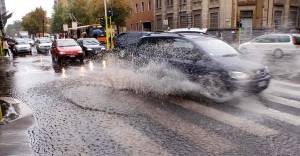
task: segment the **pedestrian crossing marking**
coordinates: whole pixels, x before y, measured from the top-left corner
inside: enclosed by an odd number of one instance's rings
[[[167,156],[171,155],[168,151],[164,149],[159,145],[143,134],[139,131],[127,124],[123,121],[115,118],[113,117],[108,117],[107,120],[109,121],[105,122],[101,122],[102,126],[106,127],[108,131],[107,132],[113,139],[115,141],[121,145],[123,147],[127,154],[134,156],[138,156],[145,155],[145,156],[150,155],[162,155]]]
[[[174,114],[162,110],[158,108],[154,108],[148,105],[146,106],[142,108],[139,108],[139,112],[140,111],[148,116],[153,120],[172,130],[178,132],[180,136],[181,135],[187,138],[197,145],[199,146],[207,152],[213,153],[216,154],[221,154],[225,152],[233,149],[237,147],[237,145],[224,138],[221,137],[198,126],[194,124],[184,120],[180,118]]]
[[[299,126],[300,124],[300,117],[290,114],[276,110],[271,108],[267,108],[266,106],[256,99],[246,98],[241,101],[240,104],[236,105],[235,107],[236,107],[243,110],[259,114],[267,116],[275,119],[280,121],[288,123],[292,125]]]
[[[173,103],[191,111],[194,111],[200,114],[221,122],[222,122],[231,126],[247,132],[256,136],[262,137],[265,136],[274,135],[278,134],[278,131],[246,119],[229,114],[211,107],[205,106],[198,103],[191,101],[183,100],[179,102],[175,102]]]
[[[276,96],[272,95],[269,95],[265,94],[264,97],[267,101],[274,102],[274,103],[283,105],[296,108],[299,109],[300,109],[300,102],[298,101],[293,100],[289,99]]]

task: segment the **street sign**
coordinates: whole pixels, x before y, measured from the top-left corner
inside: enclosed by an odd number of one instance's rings
[[[77,22],[72,22],[72,29],[77,29]]]
[[[68,31],[68,24],[63,24],[63,31],[66,32]]]

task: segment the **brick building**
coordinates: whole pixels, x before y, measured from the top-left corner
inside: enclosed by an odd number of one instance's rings
[[[261,29],[295,29],[300,27],[299,12],[300,0],[153,0],[154,6],[154,24],[155,30],[166,30],[167,28],[196,27],[208,28],[211,30],[216,30],[233,29],[237,28],[237,22],[240,21],[246,30]]]
[[[128,3],[131,7],[130,16],[127,18],[126,23],[126,30],[129,31],[154,31],[154,24],[153,26],[154,21],[153,12],[154,14],[153,7],[153,0],[128,0]]]

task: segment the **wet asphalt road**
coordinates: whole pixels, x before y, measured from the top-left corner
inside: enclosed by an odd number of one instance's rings
[[[218,104],[206,101],[197,101],[179,97],[163,97],[157,98],[140,94],[135,94],[131,91],[120,89],[113,89],[110,85],[120,85],[111,81],[104,72],[110,63],[106,61],[87,62],[83,65],[73,63],[63,68],[53,67],[50,56],[36,55],[16,58],[13,63],[12,90],[12,95],[28,104],[33,111],[36,123],[28,132],[31,144],[36,155],[175,155],[247,155],[251,156],[258,155],[285,155],[297,156],[300,152],[300,84],[275,80],[268,89],[260,96],[245,97],[239,101],[225,104]],[[122,76],[117,74],[114,76]]]

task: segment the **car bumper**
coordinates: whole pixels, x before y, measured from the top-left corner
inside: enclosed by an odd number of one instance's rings
[[[49,52],[50,48],[51,47],[42,47],[38,48],[38,51],[43,52],[46,52],[44,53]]]
[[[272,76],[268,75],[262,78],[251,80],[232,80],[228,83],[233,85],[231,86],[234,86],[234,89],[237,89],[241,91],[256,93],[256,92],[260,92],[268,88],[269,84],[271,80],[271,77]]]
[[[68,57],[69,59],[76,58],[80,58],[84,56],[81,52],[80,54],[78,53],[76,54],[59,54],[58,57],[61,58],[67,59]]]
[[[19,53],[17,54],[22,53],[30,53],[31,51],[31,49],[16,49],[16,53]]]

